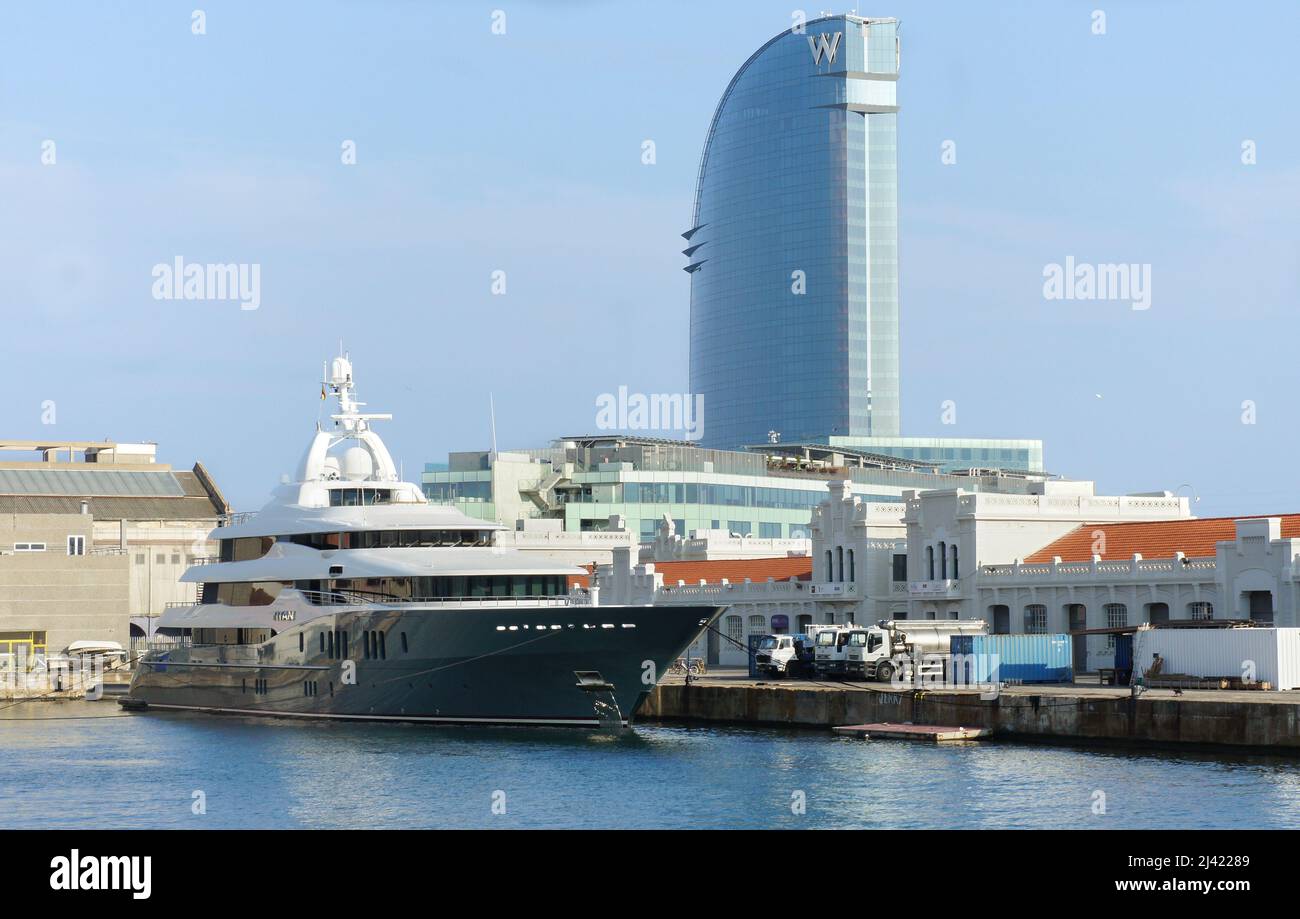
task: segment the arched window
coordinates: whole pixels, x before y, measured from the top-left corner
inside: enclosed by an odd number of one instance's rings
[[[826,549],[825,556],[826,571],[825,580],[828,582],[834,581],[833,557],[831,549]]]
[[[1108,628],[1118,628],[1128,626],[1126,604],[1118,603],[1104,604],[1104,611]],[[1115,635],[1110,633],[1107,637],[1107,649],[1113,649],[1115,645]]]
[[[836,549],[838,565],[838,572],[836,580],[840,582],[844,581],[844,551],[842,546],[838,546]]]
[[[740,643],[743,641],[743,619],[738,615],[728,615],[726,618],[726,632],[728,637],[734,641]]]
[[[947,579],[947,555],[945,542],[938,543],[938,553],[940,557],[940,579]]]
[[[848,552],[849,574],[847,579],[851,582],[856,582],[856,576],[854,550],[851,547]]]
[[[928,571],[927,578],[929,580],[934,580],[935,576],[934,557],[934,550],[933,546],[927,546],[926,549],[927,567]]]

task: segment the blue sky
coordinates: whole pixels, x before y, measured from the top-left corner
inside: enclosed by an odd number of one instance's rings
[[[707,122],[730,76],[759,45],[792,23],[790,2],[190,3],[30,4],[0,11],[0,358],[8,370],[0,434],[21,438],[158,440],[161,460],[185,467],[202,458],[238,509],[255,509],[304,448],[317,413],[320,365],[344,339],[371,409],[396,413],[383,434],[411,477],[450,451],[488,446],[488,391],[494,392],[500,446],[529,446],[593,428],[597,395],[618,390],[679,393],[687,388],[689,284],[680,252]],[[1149,2],[893,3],[859,12],[902,20],[900,106],[903,433],[1043,438],[1049,470],[1095,481],[1106,493],[1192,486],[1198,515],[1300,511],[1291,466],[1300,441],[1295,406],[1300,240],[1298,5]],[[151,268],[179,255],[190,261],[260,264],[262,305],[153,300]],[[1153,305],[1043,299],[1042,269],[1065,260],[1151,264]],[[506,270],[507,295],[490,294],[492,271]],[[957,425],[940,424],[943,401],[957,402]],[[357,165],[339,162],[344,140],[356,142]],[[506,34],[491,34],[492,10],[506,11]],[[206,35],[191,34],[194,8],[206,11]],[[1106,34],[1092,34],[1092,9],[1106,11]],[[642,140],[655,141],[657,163],[641,164]],[[42,141],[55,141],[56,164],[41,164]],[[943,141],[956,142],[957,163],[941,163]],[[40,423],[45,400],[55,401],[57,424]],[[1243,141],[1255,142],[1257,163],[1241,163]],[[1242,424],[1243,401],[1255,402],[1256,423]]]

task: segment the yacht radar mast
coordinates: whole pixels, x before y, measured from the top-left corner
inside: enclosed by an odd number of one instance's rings
[[[372,421],[391,420],[391,413],[370,413],[359,411],[365,404],[357,400],[352,365],[346,353],[334,358],[325,369],[321,392],[322,399],[331,392],[338,401],[338,412],[329,415],[334,423],[334,431],[324,431],[318,422],[316,434],[301,463],[299,482],[325,481],[341,478],[339,462],[329,456],[329,451],[345,441],[355,440],[358,445],[345,453],[349,479],[386,482],[400,481],[396,467],[385,445],[371,426]],[[354,454],[361,454],[359,465]]]

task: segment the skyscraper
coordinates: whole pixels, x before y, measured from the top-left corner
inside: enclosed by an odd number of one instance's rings
[[[749,58],[727,85],[709,127],[700,164],[692,225],[684,235],[691,282],[690,389],[704,397],[703,445],[727,449],[765,442],[774,430],[786,441],[847,437],[898,437],[900,423],[897,174],[897,84],[899,59],[898,20],[839,15],[822,18],[776,35]]]

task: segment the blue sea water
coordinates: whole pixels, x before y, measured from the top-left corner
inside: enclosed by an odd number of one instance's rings
[[[123,713],[112,702],[20,704],[0,711],[0,827],[146,828],[733,827],[760,828],[1216,828],[1300,827],[1300,758],[989,742],[935,745],[839,738],[828,731],[641,725],[619,736],[564,729],[462,728],[353,723],[319,723],[174,713]]]

